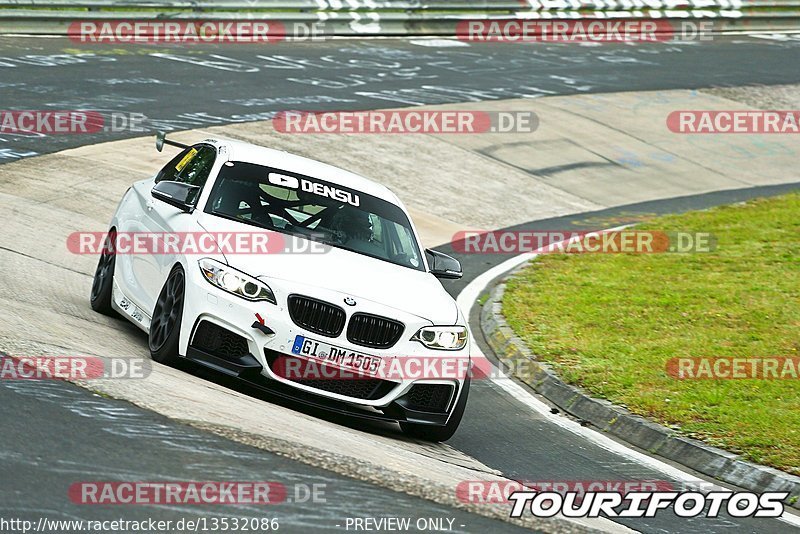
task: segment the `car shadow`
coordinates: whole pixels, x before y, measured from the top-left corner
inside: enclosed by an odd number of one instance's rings
[[[398,424],[393,422],[364,419],[337,413],[325,409],[307,405],[300,401],[294,401],[236,378],[225,375],[216,371],[190,361],[181,359],[174,367],[193,376],[238,392],[242,394],[332,423],[363,432],[389,437],[412,443],[418,443],[418,440],[407,438],[400,429]]]

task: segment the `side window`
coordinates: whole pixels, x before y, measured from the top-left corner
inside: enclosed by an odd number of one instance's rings
[[[216,158],[216,149],[208,145],[198,145],[184,150],[169,162],[156,177],[156,183],[164,180],[181,182],[198,186],[202,188],[210,174]]]
[[[209,176],[216,158],[216,148],[206,145],[201,145],[196,147],[196,153],[187,161],[178,163],[183,163],[183,167],[178,173],[176,181],[183,182],[202,188]]]
[[[174,157],[157,175],[155,181],[157,183],[165,180],[168,181],[174,181],[181,168],[180,163],[192,153],[193,148],[187,148]]]

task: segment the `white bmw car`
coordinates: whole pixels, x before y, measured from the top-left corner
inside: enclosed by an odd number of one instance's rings
[[[406,435],[439,442],[451,438],[463,417],[469,390],[468,365],[454,366],[448,375],[419,373],[375,374],[376,370],[400,361],[448,359],[469,362],[469,336],[466,320],[437,278],[460,278],[460,262],[437,251],[420,249],[418,234],[400,200],[387,187],[338,168],[281,151],[228,140],[208,139],[191,147],[168,140],[160,133],[155,144],[160,151],[166,142],[182,151],[152,178],[131,185],[113,216],[94,279],[90,298],[93,310],[110,315],[120,314],[147,332],[152,359],[167,365],[183,358],[263,386],[297,401],[361,417],[398,421]],[[221,236],[254,234],[281,245],[281,250],[263,254],[233,249]],[[137,234],[155,235],[160,242],[146,253],[122,254],[121,241]],[[202,252],[165,245],[175,235],[210,235]],[[340,372],[323,375],[285,372],[294,363],[309,364],[316,362]]]

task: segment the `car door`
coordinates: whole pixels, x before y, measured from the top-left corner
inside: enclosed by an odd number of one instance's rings
[[[161,236],[166,233],[198,232],[200,228],[197,224],[195,215],[184,212],[177,208],[154,198],[150,191],[155,183],[166,180],[192,184],[200,187],[194,202],[200,197],[202,189],[211,173],[217,158],[217,149],[212,145],[200,143],[185,149],[166,165],[153,181],[148,182],[144,205],[142,223],[143,230],[149,234]],[[134,272],[142,292],[142,305],[148,312],[152,311],[159,293],[170,271],[178,260],[178,255],[174,254],[159,253],[143,255],[135,262]],[[163,239],[159,239],[158,251],[164,251]]]

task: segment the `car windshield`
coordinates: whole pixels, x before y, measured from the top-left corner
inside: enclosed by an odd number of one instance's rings
[[[367,194],[321,180],[286,171],[245,162],[228,162],[223,165],[206,205],[205,212],[252,225],[321,242],[336,247],[418,270],[424,270],[419,250],[407,216],[397,205]]]

